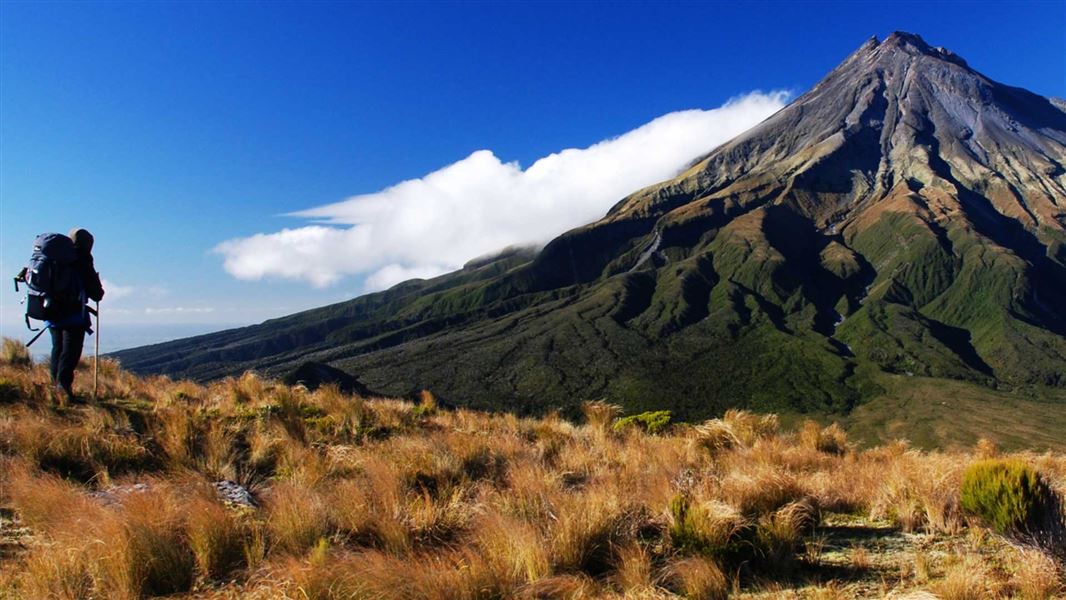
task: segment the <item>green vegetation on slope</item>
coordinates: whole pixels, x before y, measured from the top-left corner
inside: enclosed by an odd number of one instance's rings
[[[907,33],[865,44],[814,88],[759,126],[714,150],[676,178],[635,192],[618,203],[603,219],[560,235],[538,252],[512,250],[435,279],[409,281],[383,292],[237,330],[116,353],[135,372],[180,375],[205,381],[254,369],[273,376],[340,368],[360,386],[401,397],[429,388],[446,403],[538,414],[554,409],[575,412],[585,399],[604,398],[633,410],[670,410],[683,419],[718,416],[730,407],[839,416],[883,394],[882,373],[956,380],[1024,394],[1066,388],[1066,227],[1063,223],[1066,115],[1037,95],[993,82],[954,57]]]

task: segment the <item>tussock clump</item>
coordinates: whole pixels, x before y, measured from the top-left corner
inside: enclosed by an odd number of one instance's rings
[[[652,552],[644,546],[638,543],[631,543],[616,549],[616,563],[613,581],[617,588],[628,591],[632,594],[647,593],[653,590],[656,584],[655,569]]]
[[[672,499],[668,508],[670,520],[669,532],[672,545],[683,553],[698,554],[720,557],[732,551],[738,536],[748,524],[739,513],[729,505],[714,501],[694,502],[685,495],[679,495]]]
[[[33,463],[41,469],[69,478],[85,482],[108,479],[112,476],[153,466],[157,464],[139,436],[125,428],[107,413],[95,413],[77,425],[53,415],[17,411],[0,420],[0,447]]]
[[[930,590],[939,598],[943,600],[984,600],[997,597],[1002,587],[992,575],[988,566],[972,557],[958,557],[948,567],[943,577],[930,585]]]
[[[133,598],[187,591],[193,583],[196,561],[184,534],[184,512],[175,490],[164,484],[151,485],[146,491],[127,495],[118,506],[108,507],[90,499],[75,487],[48,475],[38,476],[24,470],[13,477],[13,504],[25,521],[46,537],[47,544],[36,546],[27,559],[24,582],[33,597],[81,598],[88,597]]]
[[[698,600],[726,600],[729,596],[731,587],[728,579],[720,567],[713,559],[693,557],[677,561],[670,566],[666,574],[667,585],[673,590],[687,598]]]
[[[156,486],[147,492],[131,495],[122,502],[120,521],[114,525],[121,532],[115,534],[117,544],[126,550],[120,557],[105,556],[104,565],[111,559],[117,563],[109,566],[116,575],[116,580],[121,581],[121,575],[129,575],[128,585],[146,595],[163,595],[189,590],[194,578],[195,556],[188,544],[184,527],[187,507],[176,491],[166,486]]]
[[[736,469],[725,475],[721,480],[719,492],[722,499],[745,515],[752,518],[773,512],[791,502],[805,498],[805,493],[797,480],[797,476],[789,471],[770,465],[752,465],[746,469]]]
[[[507,468],[507,459],[504,454],[486,445],[479,445],[461,450],[459,455],[461,476],[467,481],[474,482],[485,480],[499,482],[505,480]]]
[[[220,581],[235,571],[248,565],[249,557],[246,553],[246,548],[253,543],[254,534],[248,523],[247,518],[243,517],[236,511],[226,507],[219,502],[213,488],[201,485],[189,502],[186,518],[186,533],[189,545],[196,563],[197,573],[208,580]]]
[[[817,510],[809,500],[805,499],[787,504],[773,513],[760,517],[756,529],[756,551],[765,559],[763,563],[772,570],[783,572],[791,571],[803,545],[803,538],[818,522]]]
[[[732,431],[742,445],[746,447],[751,447],[759,440],[771,438],[779,433],[779,420],[777,415],[771,414],[758,415],[745,410],[729,409],[721,419]]]
[[[281,551],[297,554],[305,552],[330,533],[330,524],[324,498],[314,490],[291,482],[282,482],[274,486],[266,500],[266,526],[275,547]]]
[[[586,575],[580,574],[562,574],[540,579],[520,589],[515,597],[523,600],[589,600],[603,596],[594,581]]]
[[[601,493],[580,493],[572,495],[559,497],[554,507],[557,520],[548,527],[548,538],[553,568],[563,571],[579,571],[595,576],[602,575],[608,572],[614,560],[613,552],[616,546],[625,541],[627,529],[626,513],[618,497]]]
[[[871,490],[870,507],[870,516],[876,519],[886,519],[895,523],[907,532],[922,530],[957,533],[963,525],[958,492],[963,462],[955,457],[934,454],[924,457],[913,451],[908,451],[890,463],[875,466],[879,477]]]
[[[32,357],[25,344],[18,340],[10,338],[4,337],[0,346],[0,363],[16,367],[30,367],[33,363]]]
[[[497,505],[502,513],[533,522],[549,519],[552,514],[552,500],[563,492],[562,480],[556,474],[539,464],[534,464],[520,470],[512,468],[508,473],[507,487],[498,494]]]
[[[551,568],[548,548],[540,531],[526,521],[497,514],[489,514],[482,517],[475,528],[476,544],[485,557],[496,578],[515,587],[540,580],[550,574]]]
[[[429,600],[474,600],[501,596],[497,583],[482,557],[472,552],[456,551],[437,556],[398,557],[377,551],[364,551],[356,553],[334,552],[330,549],[307,561],[291,559],[273,568],[270,575],[291,597],[312,600],[337,600],[355,598],[419,598]]]
[[[1023,548],[1017,554],[1009,583],[1009,588],[1015,597],[1026,600],[1047,600],[1053,598],[1061,598],[1066,589],[1064,574],[1065,567],[1046,553],[1035,549]]]
[[[778,434],[779,422],[776,415],[757,415],[744,410],[729,409],[722,418],[709,420],[696,427],[693,442],[694,446],[714,453],[739,447],[749,448],[755,445],[758,441],[772,438]]]
[[[993,441],[986,438],[980,438],[974,446],[974,454],[976,458],[983,460],[997,458],[1000,454],[1000,450],[997,444]]]
[[[258,375],[252,371],[248,371],[238,378],[229,378],[223,382],[224,389],[228,392],[230,400],[236,404],[248,404],[258,400],[263,397],[265,389],[265,385]]]
[[[474,515],[473,507],[464,501],[461,490],[454,490],[448,497],[434,498],[427,494],[417,495],[408,501],[404,516],[412,546],[427,547],[441,546],[455,541],[468,527]]]
[[[50,474],[36,473],[33,466],[22,460],[6,459],[1,465],[3,473],[4,498],[17,511],[23,522],[35,530],[47,532],[62,530],[69,525],[69,520],[79,515],[96,516],[100,507],[85,494],[75,484]]]
[[[836,422],[822,429],[815,421],[805,420],[798,433],[798,438],[801,446],[822,452],[840,455],[844,454],[848,448],[846,432]]]
[[[731,449],[740,445],[740,440],[731,427],[721,419],[712,419],[694,428],[694,434],[691,441],[694,447],[714,453]]]
[[[605,432],[608,431],[614,422],[622,413],[622,407],[600,400],[595,401],[587,401],[582,404],[582,412],[586,423],[591,429]]]

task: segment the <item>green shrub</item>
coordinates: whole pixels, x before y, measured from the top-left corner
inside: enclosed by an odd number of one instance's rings
[[[650,411],[625,417],[616,421],[613,426],[616,431],[620,431],[631,426],[639,427],[648,434],[657,434],[666,430],[670,423],[672,416],[671,410],[662,410],[660,411]]]
[[[964,510],[979,517],[997,531],[1004,534],[1015,533],[1034,533],[1050,523],[1054,523],[1059,509],[1053,493],[1037,472],[1020,460],[1003,460],[991,459],[977,462],[968,467],[963,476],[960,500],[961,505]]]
[[[679,494],[671,499],[668,510],[672,518],[670,530],[670,536],[674,546],[682,551],[690,549],[697,545],[698,538],[689,519],[690,501],[686,496]]]

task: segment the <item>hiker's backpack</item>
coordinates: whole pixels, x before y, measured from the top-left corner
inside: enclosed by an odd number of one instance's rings
[[[84,293],[81,281],[76,269],[77,253],[73,241],[64,234],[48,233],[39,235],[35,240],[30,261],[20,276],[29,289],[25,300],[27,327],[30,319],[53,322],[70,317],[84,309]]]

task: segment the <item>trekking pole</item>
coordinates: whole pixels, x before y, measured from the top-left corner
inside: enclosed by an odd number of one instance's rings
[[[52,325],[48,325],[41,329],[30,341],[25,344],[27,348],[30,346],[42,336],[44,332],[50,329]]]
[[[95,301],[96,315],[97,324],[96,325],[95,346],[94,369],[93,392],[93,400],[96,401],[97,399],[99,364],[99,348],[101,331],[100,328],[100,314],[99,301]]]

